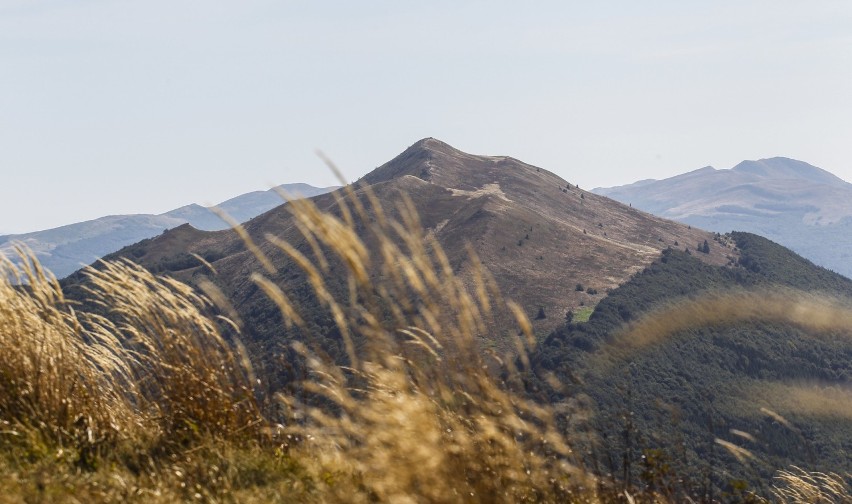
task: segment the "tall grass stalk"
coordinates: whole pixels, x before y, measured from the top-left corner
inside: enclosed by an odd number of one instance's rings
[[[776,286],[771,289],[751,291],[718,292],[706,294],[699,297],[676,301],[650,312],[638,320],[629,324],[614,341],[612,347],[631,352],[663,342],[672,335],[686,329],[715,324],[733,325],[749,321],[763,321],[788,323],[816,333],[838,331],[847,335],[852,327],[852,307],[848,301],[824,294],[807,292]]]
[[[115,333],[103,329],[97,322],[81,316],[66,301],[57,281],[50,273],[43,270],[33,255],[20,247],[16,263],[0,255],[0,419],[3,423],[0,442],[8,446],[20,444],[31,450],[44,451],[53,446],[74,446],[85,452],[88,459],[99,445],[111,442],[135,427],[135,413],[128,399],[135,393],[135,385],[119,339]]]
[[[100,270],[89,269],[88,302],[100,308],[100,314],[80,310],[65,299],[56,279],[42,270],[31,254],[20,248],[18,262],[0,258],[0,420],[6,424],[0,441],[21,440],[29,449],[50,450],[63,447],[76,449],[87,461],[96,455],[93,450],[115,450],[119,443],[156,439],[165,444],[179,444],[192,437],[219,436],[228,438],[257,433],[263,422],[254,398],[249,365],[237,346],[222,338],[216,322],[203,311],[208,303],[188,286],[166,278],[158,278],[142,268],[127,262],[104,264]]]
[[[653,492],[618,493],[581,467],[569,441],[572,433],[560,431],[559,406],[536,403],[525,396],[523,376],[530,369],[527,353],[536,342],[523,308],[502,298],[494,280],[469,249],[467,273],[461,276],[435,239],[425,233],[412,203],[402,194],[396,207],[383,210],[370,187],[338,190],[336,207],[322,210],[309,200],[290,201],[293,223],[302,236],[294,243],[268,233],[263,242],[240,227],[238,232],[262,267],[249,278],[278,306],[283,317],[282,337],[298,329],[303,337],[292,346],[309,371],[297,394],[281,390],[275,397],[277,409],[258,403],[251,361],[239,340],[239,318],[233,308],[216,317],[210,297],[228,305],[213,281],[199,282],[205,295],[174,279],[156,276],[127,260],[87,269],[86,302],[78,306],[66,300],[57,282],[22,248],[19,261],[0,260],[0,446],[11,449],[0,460],[0,471],[18,476],[0,481],[0,492],[38,502],[61,489],[89,500],[201,501],[438,502],[665,502]],[[720,320],[770,319],[787,321],[822,331],[852,322],[841,303],[779,292],[772,296],[745,293],[684,302],[634,324],[620,340],[628,352],[647,347],[684,328]],[[309,332],[308,308],[293,302],[292,291],[302,286],[277,283],[278,269],[287,262],[297,266],[341,336],[346,362],[330,362]],[[849,489],[840,477],[792,469],[779,474],[773,495],[782,502],[849,501]],[[498,356],[479,345],[494,330],[513,339],[516,354]],[[753,454],[721,438],[716,443],[746,461]],[[515,316],[514,327],[499,326],[506,312]],[[817,402],[820,412],[837,415],[827,402]],[[61,466],[67,455],[71,454],[74,470]],[[215,265],[205,264],[205,270],[217,274]]]
[[[444,252],[434,239],[424,236],[412,204],[403,197],[394,212],[384,212],[367,188],[361,196],[350,192],[339,195],[337,214],[322,212],[310,200],[292,201],[289,207],[314,258],[306,257],[296,246],[269,234],[266,239],[302,269],[317,295],[331,315],[344,339],[350,366],[340,367],[324,362],[302,343],[294,345],[313,373],[303,388],[325,399],[310,406],[293,396],[277,396],[291,416],[282,433],[301,441],[295,449],[323,484],[324,497],[341,501],[439,502],[448,501],[491,502],[551,501],[593,498],[596,486],[588,474],[573,464],[574,457],[565,436],[557,428],[555,411],[525,398],[512,390],[513,372],[503,381],[490,371],[478,342],[493,326],[492,313],[496,308],[517,314],[518,351],[524,356],[533,340],[527,316],[501,299],[493,281],[472,253],[473,285],[465,285],[453,271]],[[293,311],[284,286],[273,296],[285,316]],[[344,299],[333,298],[327,285],[340,281],[349,286]],[[331,258],[345,265],[346,278],[338,278],[327,265]],[[301,318],[292,313],[287,321],[297,325]]]
[[[780,502],[792,504],[819,504],[840,503],[845,504],[852,503],[852,489],[842,476],[834,473],[809,472],[794,466],[787,470],[779,471],[775,478],[776,482],[773,487],[773,493]]]
[[[257,435],[264,424],[254,393],[252,366],[236,336],[229,341],[224,338],[216,321],[209,314],[210,302],[187,285],[169,278],[157,277],[143,268],[128,261],[119,261],[88,270],[90,281],[88,289],[92,299],[109,315],[98,320],[104,333],[119,335],[125,364],[132,375],[135,387],[131,398],[137,410],[146,416],[146,424],[157,427],[156,435],[166,443],[181,443],[192,437],[209,436],[230,438]]]

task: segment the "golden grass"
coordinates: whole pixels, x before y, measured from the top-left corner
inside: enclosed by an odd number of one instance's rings
[[[239,317],[212,281],[199,282],[204,295],[176,280],[156,276],[126,260],[87,270],[88,311],[66,301],[57,282],[23,249],[17,263],[0,258],[0,423],[0,501],[185,502],[613,502],[665,502],[661,496],[647,492],[617,492],[580,466],[569,436],[558,428],[556,408],[526,398],[514,358],[488,360],[477,342],[495,326],[495,314],[513,313],[517,327],[505,329],[513,336],[519,362],[526,368],[535,339],[523,309],[501,297],[496,284],[471,250],[472,279],[468,286],[457,277],[437,241],[424,234],[412,204],[403,197],[399,206],[385,213],[368,187],[358,194],[350,185],[337,193],[337,208],[325,212],[306,199],[289,203],[306,248],[269,234],[259,246],[242,227],[237,230],[264,269],[250,278],[280,309],[284,322],[281,331],[306,330],[305,316],[287,293],[295,286],[276,284],[274,252],[297,265],[342,335],[347,365],[334,365],[318,357],[322,349],[307,346],[312,337],[294,345],[310,372],[301,389],[308,396],[279,392],[274,406],[258,404],[251,363],[239,340]],[[772,295],[746,293],[682,302],[633,325],[620,341],[631,349],[644,348],[681,329],[721,320],[733,322],[755,318],[790,321],[819,331],[852,321],[840,302],[779,291]],[[774,495],[783,502],[817,502],[826,495],[848,500],[849,493],[839,476],[793,470],[779,473]],[[720,438],[717,443],[745,462],[754,456],[747,450]],[[829,398],[810,409],[835,414]],[[211,298],[226,316],[213,316]],[[215,266],[202,261],[206,270],[216,275]],[[732,434],[747,440],[750,434],[732,430]]]
[[[256,401],[250,362],[238,341],[235,321],[211,315],[208,297],[173,279],[155,276],[128,261],[106,263],[87,271],[87,302],[97,313],[81,310],[65,300],[56,281],[22,250],[23,269],[4,259],[1,287],[0,414],[5,422],[4,441],[15,440],[24,457],[8,459],[7,491],[36,500],[51,500],[79,469],[95,471],[74,489],[89,500],[144,499],[165,502],[189,499],[254,501],[287,499],[351,502],[381,501],[404,502],[542,502],[596,500],[596,481],[574,464],[570,446],[557,428],[555,412],[512,391],[517,378],[502,381],[489,371],[476,342],[488,328],[492,310],[512,311],[518,318],[516,347],[523,356],[535,341],[523,311],[501,299],[492,278],[478,266],[471,291],[456,277],[437,242],[421,235],[418,219],[407,202],[395,209],[399,222],[386,215],[368,191],[366,205],[351,192],[341,193],[336,217],[303,200],[290,205],[313,257],[271,235],[267,241],[306,272],[309,283],[343,335],[349,365],[344,368],[321,362],[305,345],[295,345],[312,372],[302,390],[324,400],[304,404],[295,395],[277,394],[282,418],[264,418]],[[280,307],[288,328],[305,324],[287,295],[288,285],[278,285],[258,271],[251,279]],[[250,453],[261,468],[253,473],[246,461],[229,470],[233,457],[222,453]],[[248,244],[269,275],[275,266],[252,241]],[[342,281],[348,286],[343,299],[336,299],[328,285]],[[329,263],[345,265],[345,279],[334,277]],[[222,294],[209,282],[202,289],[215,299]]]
[[[263,421],[254,399],[248,364],[239,357],[239,346],[224,341],[213,319],[203,313],[206,302],[187,286],[168,279],[158,278],[131,263],[104,264],[101,270],[88,270],[90,302],[103,310],[103,315],[80,311],[65,299],[56,280],[40,269],[33,257],[21,249],[15,264],[5,258],[0,259],[0,417],[0,444],[27,458],[50,454],[62,460],[69,458],[81,467],[93,467],[103,455],[125,450],[160,448],[167,451],[190,440],[217,437],[231,439],[257,435]]]
[[[814,383],[770,383],[754,387],[754,394],[759,396],[770,405],[773,410],[785,413],[795,413],[807,416],[830,418],[845,420],[852,420],[852,391],[847,387]]]
[[[773,493],[780,502],[792,504],[807,504],[852,503],[852,490],[842,476],[832,473],[809,472],[794,466],[789,470],[780,470],[775,478],[776,482],[773,487]]]
[[[117,334],[104,331],[97,321],[81,317],[66,303],[57,281],[20,248],[18,266],[5,257],[0,257],[0,417],[3,422],[0,441],[8,446],[22,444],[41,451],[47,446],[72,444],[82,452],[80,456],[88,458],[100,444],[113,441],[125,432],[134,428],[134,415],[124,390],[133,393],[135,385],[126,362],[122,357]],[[12,282],[25,284],[17,287]]]
[[[370,210],[351,192],[339,201],[339,218],[319,210],[309,201],[290,202],[305,241],[312,244],[313,261],[300,253],[295,247],[271,235],[266,239],[299,265],[344,335],[350,366],[345,369],[325,364],[303,345],[295,347],[307,360],[314,377],[303,387],[325,398],[327,407],[308,407],[293,397],[278,396],[293,418],[281,431],[302,442],[297,446],[300,461],[316,475],[331,474],[330,481],[321,485],[324,498],[347,502],[385,501],[394,502],[507,502],[594,499],[595,485],[587,473],[572,464],[573,454],[564,436],[557,429],[554,411],[527,400],[490,375],[477,343],[495,307],[515,313],[523,338],[516,341],[522,357],[533,342],[529,321],[517,306],[500,298],[493,281],[482,268],[475,268],[473,293],[455,276],[439,244],[423,235],[416,215],[406,200],[397,209],[402,225],[395,222],[366,194]],[[337,301],[328,292],[327,256],[346,264],[347,299]],[[354,232],[356,222],[374,222],[359,234]],[[288,301],[278,301],[285,316],[294,309]],[[389,320],[377,308],[390,306]],[[272,296],[276,300],[287,300],[283,291]],[[292,324],[300,321],[292,314],[287,317]],[[369,248],[378,249],[380,254],[368,255]],[[373,278],[384,279],[377,286]]]
[[[827,295],[807,292],[777,286],[770,289],[734,292],[729,291],[706,294],[696,298],[676,301],[655,310],[628,325],[615,340],[611,346],[630,352],[663,342],[673,334],[691,328],[715,324],[733,325],[748,321],[767,321],[793,324],[815,333],[822,333],[830,331],[841,331],[847,335],[852,325],[852,307],[848,301]]]
[[[172,279],[156,277],[146,270],[127,261],[103,264],[100,269],[87,271],[91,282],[88,289],[93,299],[109,312],[109,318],[99,318],[99,329],[104,333],[118,335],[124,364],[132,372],[135,388],[132,398],[137,410],[145,412],[147,424],[158,426],[157,434],[165,443],[181,442],[185,437],[202,436],[228,437],[256,435],[263,422],[254,394],[251,365],[238,339],[224,340],[217,323],[204,311],[210,303],[186,285]]]

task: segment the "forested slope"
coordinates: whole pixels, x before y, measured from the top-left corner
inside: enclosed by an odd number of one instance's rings
[[[774,470],[793,464],[826,471],[849,471],[852,436],[848,429],[850,414],[843,405],[852,375],[852,329],[843,318],[848,312],[844,299],[852,296],[852,281],[821,268],[764,238],[746,233],[731,234],[742,254],[737,268],[722,268],[703,264],[687,253],[672,250],[602,300],[587,323],[567,324],[546,338],[532,358],[537,377],[531,384],[545,401],[564,401],[571,406],[570,423],[585,444],[587,462],[620,477],[707,492],[711,479],[717,488],[731,488],[731,480],[765,481]],[[566,387],[552,387],[541,378],[552,372]],[[747,449],[753,457],[732,454],[739,448]],[[746,316],[753,308],[764,316]],[[651,326],[652,335],[641,328]]]

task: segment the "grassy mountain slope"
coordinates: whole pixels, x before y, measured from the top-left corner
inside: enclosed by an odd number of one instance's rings
[[[711,233],[658,218],[580,189],[552,173],[508,157],[470,155],[432,138],[417,142],[395,158],[362,178],[385,211],[394,216],[405,199],[411,202],[426,233],[441,244],[454,271],[471,285],[474,281],[468,247],[472,248],[489,270],[504,295],[517,301],[533,321],[536,334],[545,335],[563,322],[566,312],[594,304],[610,290],[659,257],[660,251],[670,246],[694,249],[706,240],[713,244],[701,259],[713,264],[724,264],[737,254],[714,241]],[[180,227],[151,240],[129,247],[115,255],[132,258],[149,268],[195,282],[209,278],[229,297],[250,330],[251,338],[269,352],[296,336],[282,330],[278,311],[250,279],[251,274],[264,269],[235,232],[203,233]],[[301,278],[298,268],[267,239],[268,233],[287,240],[306,253],[310,251],[285,204],[246,223],[245,231],[270,259],[274,267],[273,280]],[[515,348],[508,330],[502,329],[482,336],[482,346],[504,353]],[[318,333],[335,339],[333,325],[326,316],[308,317]],[[337,198],[345,198],[341,191],[312,199],[321,208],[337,213]],[[367,191],[362,185],[344,199],[351,207],[356,199],[367,207]],[[299,305],[312,305],[309,289],[294,288],[291,294]],[[212,263],[215,275],[190,254],[200,255]],[[328,287],[343,292],[343,284]]]

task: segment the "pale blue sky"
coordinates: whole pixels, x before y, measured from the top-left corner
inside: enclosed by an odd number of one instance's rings
[[[424,136],[433,136],[471,153],[510,155],[555,172],[585,188],[623,184],[644,178],[661,178],[708,165],[726,169],[742,160],[780,155],[805,160],[852,181],[852,1],[669,1],[647,2],[374,1],[172,0],[0,0],[0,164],[5,182],[0,205],[0,232],[32,231],[115,213],[160,213],[190,202],[209,203],[285,182],[335,183],[313,151],[320,147],[354,180]]]

